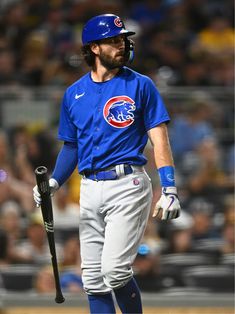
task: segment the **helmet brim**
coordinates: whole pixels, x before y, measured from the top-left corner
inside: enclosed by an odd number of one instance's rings
[[[135,32],[126,30],[127,29],[123,29],[115,33],[109,34],[111,35],[104,34],[102,38],[99,38],[95,39],[95,38],[85,43],[82,44],[87,45],[93,42],[97,42],[101,40],[106,38],[110,38],[118,36],[124,34],[127,36],[132,36],[136,34]]]
[[[126,34],[127,36],[131,36],[137,34],[135,32],[126,30],[127,29],[124,29],[120,31],[120,34]]]

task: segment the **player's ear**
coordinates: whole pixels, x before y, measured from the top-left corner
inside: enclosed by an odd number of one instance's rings
[[[98,44],[94,42],[95,43],[91,43],[90,46],[91,51],[96,55],[99,53],[99,45]]]

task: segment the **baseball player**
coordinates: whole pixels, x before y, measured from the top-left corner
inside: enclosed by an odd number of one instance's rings
[[[133,275],[132,264],[134,260],[149,217],[152,199],[152,186],[144,167],[147,161],[143,153],[148,137],[153,145],[156,165],[162,187],[162,194],[152,215],[165,220],[177,218],[181,212],[174,177],[174,165],[168,138],[167,125],[170,119],[162,99],[151,79],[132,70],[125,65],[134,58],[133,41],[128,37],[136,33],[126,29],[121,18],[111,13],[92,17],[85,25],[82,32],[82,53],[91,71],[67,88],[62,101],[58,137],[64,143],[58,155],[54,170],[49,181],[52,194],[70,177],[77,165],[81,177],[79,233],[80,237],[83,285],[87,295],[91,313],[115,313],[114,295],[122,313],[142,313],[142,308],[140,292]],[[41,200],[36,185],[34,191],[35,202],[40,206]]]

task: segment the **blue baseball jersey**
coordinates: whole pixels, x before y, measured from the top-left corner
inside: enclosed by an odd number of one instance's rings
[[[155,85],[151,79],[127,67],[123,67],[115,77],[108,81],[102,82],[94,82],[91,78],[90,72],[68,87],[63,98],[61,109],[58,137],[61,141],[76,142],[78,147],[78,168],[80,173],[86,170],[97,170],[120,164],[144,165],[147,161],[143,153],[145,147],[148,139],[147,131],[162,123],[170,120],[168,113],[161,97]]]

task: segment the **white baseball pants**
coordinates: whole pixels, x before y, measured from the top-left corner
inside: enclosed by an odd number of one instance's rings
[[[132,174],[125,175],[121,174],[117,180],[95,181],[83,178],[81,182],[80,211],[80,218],[79,227],[82,267],[82,276],[85,291],[89,294],[108,293],[113,289],[121,287],[127,283],[133,275],[132,264],[137,254],[138,247],[146,227],[150,211],[152,199],[152,186],[150,180],[143,167],[138,167],[134,166]]]

